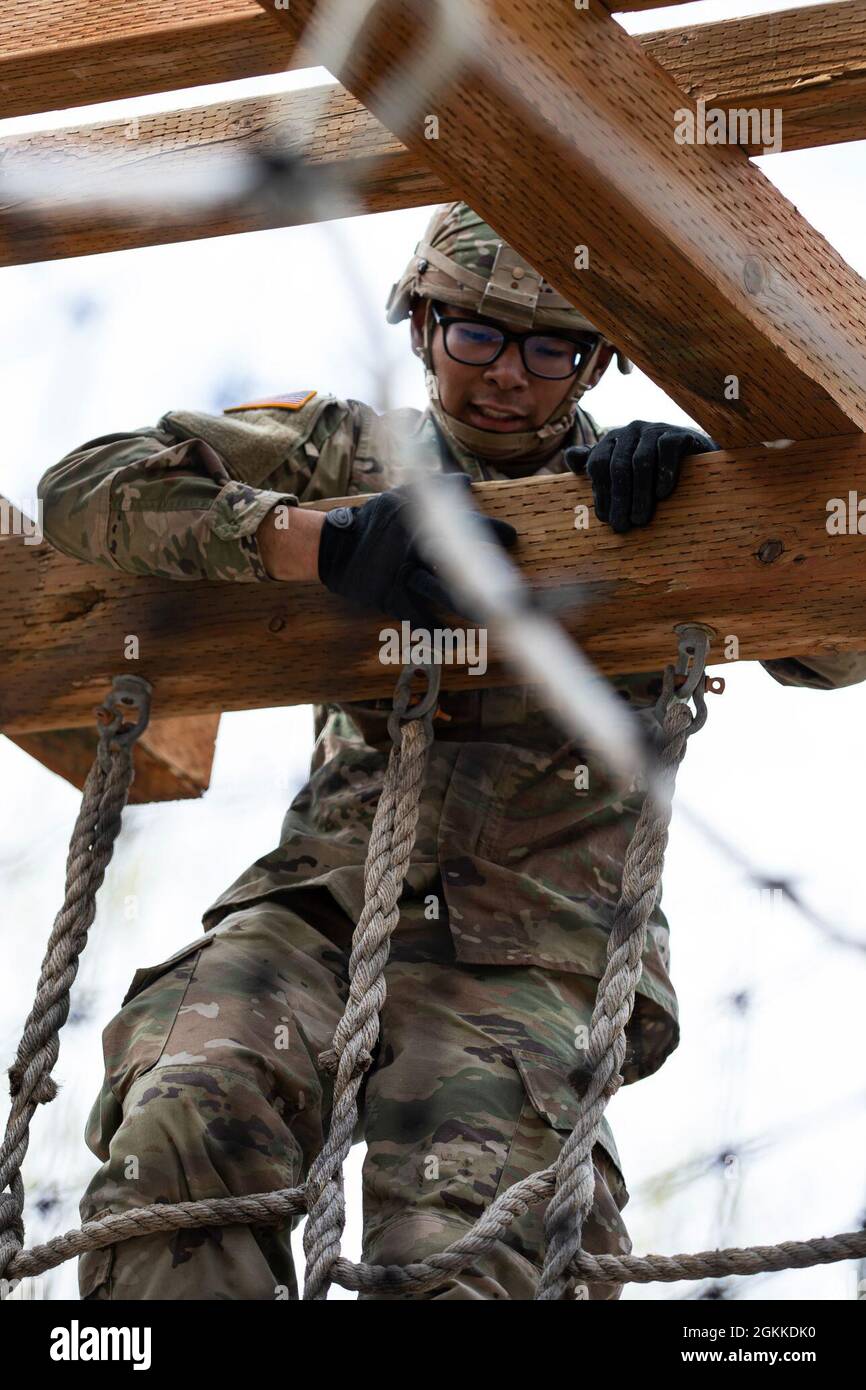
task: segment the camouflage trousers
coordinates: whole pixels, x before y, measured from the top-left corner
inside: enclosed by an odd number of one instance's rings
[[[120,1011],[103,1032],[106,1078],[88,1119],[86,1143],[102,1162],[80,1203],[82,1221],[154,1203],[191,1201],[300,1185],[328,1127],[332,1080],[318,1065],[318,1054],[329,1047],[346,998],[352,924],[324,890],[298,890],[282,901],[267,900],[242,908],[158,966],[137,972]],[[377,1264],[405,1264],[438,1251],[462,1236],[493,1199],[516,1181],[553,1163],[575,1120],[577,1093],[568,1078],[575,1064],[575,1043],[591,1016],[596,980],[527,966],[469,966],[456,962],[447,922],[426,919],[423,900],[404,899],[386,973],[387,993],[378,1048],[360,1094],[361,1116],[355,1138],[368,1144],[363,1171],[363,1260]],[[79,1258],[79,1285],[83,1299],[268,1300],[298,1297],[288,1224],[284,1228],[239,1226],[178,1231],[135,1238]],[[423,1295],[371,1293],[372,1298],[532,1299],[543,1252],[543,1203],[518,1219],[492,1251]],[[628,1253],[632,1247],[619,1211],[628,1200],[609,1129],[607,1143],[594,1146],[595,1199],[584,1233],[584,1247],[595,1253]],[[618,1299],[620,1284],[589,1284],[578,1297]]]

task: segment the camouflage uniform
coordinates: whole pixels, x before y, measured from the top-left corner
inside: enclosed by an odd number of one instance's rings
[[[530,687],[444,692],[422,792],[419,825],[390,961],[380,1043],[362,1095],[361,1137],[369,1144],[364,1173],[364,1259],[402,1265],[458,1239],[499,1191],[553,1161],[573,1122],[586,1076],[583,1048],[620,884],[623,860],[643,795],[619,796],[590,754],[564,736]],[[81,1203],[82,1219],[143,1204],[252,1192],[299,1184],[322,1139],[330,1104],[330,1079],[316,1066],[344,1006],[350,933],[363,905],[363,860],[388,754],[387,700],[317,708],[312,775],[285,815],[279,845],[248,868],[203,915],[207,931],[164,963],[136,974],[120,1012],[104,1031],[106,1077],[88,1122],[87,1143],[102,1162]],[[401,482],[406,433],[428,452],[432,467],[460,467],[477,480],[515,476],[442,439],[430,411],[398,410],[381,415],[362,403],[305,391],[215,415],[173,410],[152,427],[91,441],[48,470],[40,485],[47,539],[67,553],[137,574],[271,584],[257,549],[256,528],[274,505],[380,491]],[[263,1299],[296,1292],[287,1231],[233,1227],[143,1238],[81,1258],[80,1285],[84,1297]],[[658,905],[651,915],[623,1072],[627,1084],[654,1073],[678,1043],[677,1001],[669,975],[668,924]],[[541,1256],[543,1208],[536,1208],[487,1256],[427,1298],[532,1298]],[[597,1197],[584,1242],[590,1251],[619,1253],[631,1247],[620,1213],[628,1198],[612,1133],[605,1121],[594,1155]],[[866,657],[765,662],[783,683],[829,687],[863,678]],[[661,684],[656,674],[622,675],[614,685],[644,720]],[[593,442],[598,431],[578,407],[565,443]],[[526,472],[565,472],[560,450]],[[577,764],[589,766],[589,791],[574,789]],[[620,1287],[590,1286],[588,1297],[618,1298]]]
[[[87,1144],[104,1161],[81,1204],[82,1220],[152,1202],[224,1196],[298,1185],[322,1142],[331,1103],[331,1080],[315,1064],[318,1053],[329,1045],[345,1002],[352,923],[321,890],[299,891],[286,904],[272,898],[228,914],[214,930],[153,971],[138,972],[123,1008],[105,1030],[106,1083],[88,1122]],[[358,1138],[365,1137],[363,1258],[375,1263],[404,1264],[458,1239],[504,1187],[553,1161],[576,1116],[576,1096],[563,1075],[564,1060],[575,1057],[574,1020],[589,1022],[595,983],[586,977],[531,968],[458,967],[446,923],[425,918],[423,900],[406,897],[387,972],[388,989],[376,1062],[364,1081]],[[228,1227],[140,1238],[81,1258],[81,1296],[120,1299],[270,1299],[297,1296],[287,1229]],[[542,1235],[540,1208],[522,1218],[493,1253],[426,1296],[433,1298],[531,1298]],[[629,1249],[618,1208],[627,1200],[609,1132],[595,1151],[597,1193],[585,1243],[596,1252]],[[613,1297],[617,1286],[591,1286],[591,1297]]]

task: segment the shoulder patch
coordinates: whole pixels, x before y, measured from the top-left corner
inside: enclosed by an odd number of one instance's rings
[[[298,410],[317,394],[317,390],[308,390],[276,395],[226,408],[222,413],[232,413],[245,410],[275,408],[291,410]]]

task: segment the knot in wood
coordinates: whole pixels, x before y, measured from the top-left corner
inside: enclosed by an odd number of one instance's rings
[[[761,563],[768,564],[773,563],[783,553],[784,545],[782,541],[777,539],[769,539],[763,542],[756,553],[757,557]]]

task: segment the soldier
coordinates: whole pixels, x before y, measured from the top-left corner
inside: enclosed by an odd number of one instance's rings
[[[365,404],[305,390],[232,407],[220,417],[184,410],[167,412],[156,426],[92,440],[48,470],[40,485],[46,535],[59,550],[124,571],[188,580],[315,583],[392,616],[431,626],[436,605],[457,607],[419,551],[400,479],[407,438],[424,451],[434,469],[483,481],[588,468],[598,518],[620,531],[651,521],[657,501],[672,493],[683,456],[716,447],[695,431],[638,422],[602,436],[578,402],[602,375],[617,350],[463,203],[440,208],[388,301],[390,323],[411,315],[411,343],[424,364],[430,407],[379,414]],[[622,796],[601,767],[564,735],[530,688],[514,687],[443,693],[423,789],[418,831],[391,951],[380,1041],[360,1097],[365,1141],[363,1259],[376,1264],[407,1264],[458,1240],[499,1192],[554,1160],[573,1123],[586,1074],[584,1046],[628,844],[643,796]],[[104,1035],[105,1075],[85,1136],[101,1163],[80,1204],[83,1221],[143,1205],[250,1193],[300,1185],[327,1129],[333,1082],[318,1064],[344,1008],[351,933],[362,908],[364,855],[389,750],[386,701],[317,708],[312,775],[285,815],[279,845],[244,872],[203,915],[206,931],[158,966],[138,971]],[[145,1236],[81,1257],[78,1282],[85,1299],[267,1299],[298,1296],[287,1229],[233,1226]],[[677,1002],[668,972],[668,926],[658,906],[652,913],[623,1072],[627,1084],[656,1072],[678,1043]],[[517,1221],[493,1252],[423,1296],[433,1299],[530,1299],[536,1288],[543,1242],[543,1207]],[[594,1150],[595,1200],[583,1242],[594,1253],[631,1249],[621,1212],[629,1198],[613,1136],[606,1121]],[[784,683],[829,687],[861,678],[863,658],[792,659],[764,664]],[[614,682],[640,716],[648,719],[661,682],[646,673]],[[376,495],[361,508],[328,513],[298,509],[298,503],[362,492]],[[511,546],[516,534],[506,523],[489,524],[489,543]],[[618,1298],[622,1287],[600,1283],[581,1291],[593,1300]],[[579,762],[589,766],[589,789],[578,794],[572,773]]]

